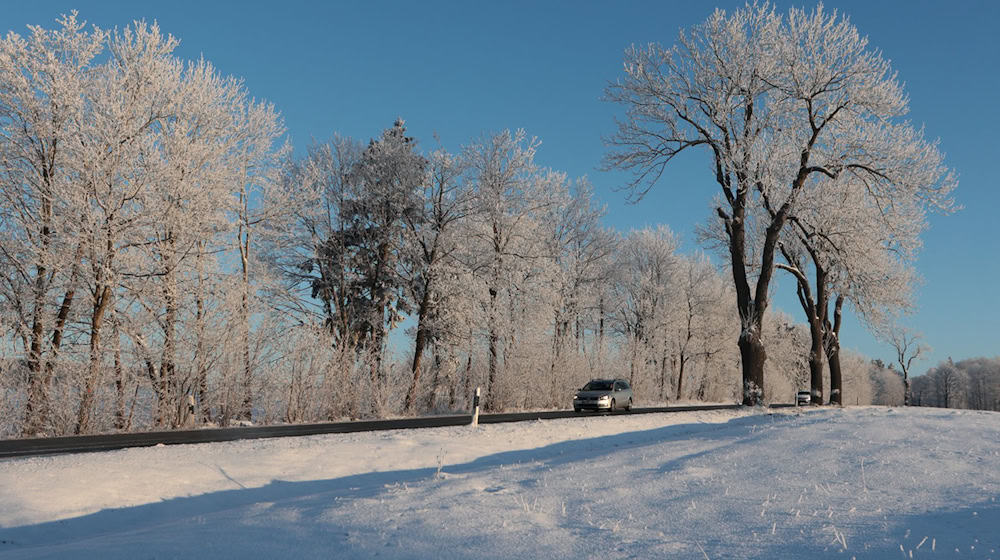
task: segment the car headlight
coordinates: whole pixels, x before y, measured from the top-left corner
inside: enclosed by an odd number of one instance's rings
[[[598,398],[599,401],[608,401],[610,400],[610,396],[608,395],[603,395]]]

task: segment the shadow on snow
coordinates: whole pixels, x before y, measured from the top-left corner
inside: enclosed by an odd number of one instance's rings
[[[450,483],[437,476],[458,477],[513,466],[541,472],[573,463],[594,463],[620,451],[679,441],[698,443],[699,449],[664,462],[658,470],[664,477],[694,459],[731,444],[758,445],[774,435],[770,429],[789,421],[811,424],[824,421],[819,414],[796,416],[767,414],[737,418],[724,423],[686,424],[557,443],[538,448],[495,453],[466,463],[427,468],[367,473],[326,480],[295,482],[276,480],[263,487],[219,491],[203,495],[175,498],[138,506],[105,510],[75,518],[18,527],[0,529],[0,557],[188,558],[213,557],[349,558],[371,556],[373,540],[386,543],[378,556],[389,558],[508,558],[513,547],[530,556],[642,557],[642,548],[629,554],[628,547],[607,551],[590,548],[587,542],[571,543],[572,551],[513,537],[492,526],[484,526],[460,536],[445,532],[433,516],[402,527],[385,513],[381,523],[346,523],[328,515],[332,508],[347,508],[357,501],[385,499],[396,489],[410,485]],[[882,522],[852,527],[852,541],[845,552],[832,531],[829,539],[755,544],[732,541],[732,527],[715,535],[712,526],[678,545],[676,558],[802,558],[859,558],[912,557],[1000,557],[996,527],[1000,527],[1000,503],[986,502],[955,511],[933,511],[918,515],[889,516]],[[973,539],[992,538],[994,542],[978,542]],[[497,492],[498,488],[484,488],[484,493]],[[575,531],[585,539],[589,531]]]

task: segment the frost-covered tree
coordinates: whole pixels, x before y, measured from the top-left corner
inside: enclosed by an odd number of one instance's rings
[[[912,404],[918,406],[929,406],[976,409],[981,410],[1000,410],[1000,358],[990,358],[980,357],[953,362],[950,358],[932,368],[925,374],[912,378]]]
[[[515,297],[524,280],[532,275],[532,268],[544,254],[537,242],[535,218],[552,205],[549,187],[566,181],[563,175],[547,173],[534,164],[535,151],[540,143],[536,138],[529,139],[523,130],[485,135],[465,148],[463,155],[468,163],[474,190],[470,229],[472,243],[462,259],[482,287],[483,295],[481,301],[486,317],[485,323],[488,368],[486,384],[485,407],[494,411],[500,406],[494,388],[500,379],[505,357],[501,355],[504,338],[508,349],[513,348],[514,322],[518,309]]]
[[[359,163],[364,146],[349,138],[336,136],[327,142],[311,144],[301,159],[287,162],[283,178],[283,188],[294,210],[293,223],[282,231],[282,235],[268,239],[266,259],[284,280],[285,289],[271,293],[272,301],[286,314],[307,325],[317,319],[326,327],[333,345],[355,347],[359,342],[354,334],[359,320],[350,304],[350,284],[353,280],[346,243],[348,224],[341,210],[355,194],[353,183],[354,170]]]
[[[676,400],[684,399],[684,382],[688,364],[700,359],[704,361],[723,351],[724,338],[731,323],[728,305],[732,290],[704,255],[694,255],[680,259],[681,268],[675,289],[680,294],[679,309],[673,327],[675,335],[672,345],[671,365],[676,372]]]
[[[472,200],[466,177],[466,164],[464,160],[439,149],[429,156],[427,166],[427,175],[415,197],[414,211],[404,214],[405,231],[408,253],[404,263],[406,285],[409,296],[416,304],[414,309],[417,321],[411,370],[412,379],[404,403],[404,410],[411,411],[414,407],[421,375],[424,353],[428,346],[437,343],[448,326],[442,323],[448,318],[447,307],[455,297],[454,284],[447,281],[448,277],[454,277],[460,274],[455,256],[461,242],[460,233],[461,222],[467,218],[472,209]],[[434,371],[440,372],[440,362]]]
[[[953,183],[938,164],[920,168],[927,176],[917,184],[904,183],[885,169],[897,169],[904,160],[940,161],[936,147],[902,118],[908,108],[906,98],[887,61],[869,46],[850,22],[818,7],[810,12],[793,8],[785,17],[767,5],[749,5],[730,14],[718,9],[706,22],[680,34],[676,45],[668,49],[654,43],[645,48],[632,47],[626,52],[625,77],[607,89],[607,99],[623,104],[628,112],[609,141],[613,148],[606,165],[634,171],[633,192],[641,196],[653,185],[676,155],[690,148],[704,147],[711,153],[713,178],[722,195],[716,211],[723,230],[737,297],[737,308],[743,328],[738,340],[743,366],[744,404],[760,401],[766,355],[761,333],[780,236],[803,194],[818,177],[836,178],[845,173],[855,175],[868,185],[871,204],[889,205],[901,197],[933,196],[933,203],[948,206],[947,194]]]
[[[874,180],[891,180],[911,186],[912,191],[900,191],[891,205],[870,197],[872,178],[865,173],[846,172],[835,179],[820,175],[807,184],[790,216],[778,247],[786,262],[777,265],[795,277],[798,297],[810,327],[812,341],[809,358],[814,402],[822,402],[823,355],[830,365],[831,386],[830,403],[841,404],[841,374],[839,364],[839,334],[843,304],[849,302],[872,331],[877,331],[886,318],[908,311],[912,306],[911,288],[915,281],[913,263],[920,244],[919,234],[926,228],[924,206],[942,207],[935,187],[942,174],[939,154],[931,150],[910,158],[902,157],[883,161]]]
[[[103,51],[106,33],[96,27],[89,31],[75,12],[58,19],[59,28],[51,31],[34,25],[28,38],[11,32],[0,42],[0,177],[0,263],[2,267],[0,297],[4,322],[12,326],[27,368],[28,386],[23,433],[28,435],[46,431],[49,415],[49,390],[62,345],[70,313],[77,299],[81,272],[77,264],[83,251],[78,227],[82,197],[75,149],[80,143],[80,126],[85,120],[89,73],[95,58]]]
[[[874,394],[870,371],[873,365],[869,359],[864,356],[846,349],[839,352],[842,366],[842,378],[845,395],[850,395],[843,404],[848,405],[868,405],[873,403]]]
[[[800,323],[795,323],[791,316],[779,310],[769,311],[768,320],[765,324],[765,341],[771,349],[771,358],[768,362],[765,388],[774,402],[792,402],[797,391],[809,385],[808,349],[811,340],[808,327]]]
[[[231,208],[236,226],[236,243],[240,266],[241,299],[239,316],[243,355],[242,381],[243,399],[239,411],[240,418],[250,421],[253,405],[253,383],[254,363],[251,359],[252,300],[256,299],[259,289],[269,286],[257,253],[265,235],[274,235],[276,230],[282,230],[290,220],[294,207],[286,192],[280,188],[280,165],[289,149],[287,145],[279,149],[277,144],[284,131],[280,116],[272,105],[247,99],[245,90],[236,90],[229,112],[232,120],[225,144],[238,187]]]
[[[77,415],[76,433],[88,433],[95,402],[95,391],[101,383],[104,360],[103,339],[105,316],[114,317],[118,312],[115,299],[121,295],[120,284],[130,275],[152,274],[149,256],[145,251],[150,234],[166,214],[166,206],[161,206],[162,199],[152,194],[165,185],[160,149],[168,121],[182,111],[182,65],[170,55],[178,43],[173,37],[161,34],[157,26],[138,22],[133,26],[114,33],[109,37],[109,61],[95,69],[89,90],[88,125],[82,128],[80,146],[81,184],[86,188],[87,202],[84,208],[84,260],[89,266],[90,300],[89,321],[89,363]]]
[[[613,312],[609,315],[618,338],[616,342],[623,361],[628,364],[630,380],[651,400],[663,401],[686,398],[731,401],[732,380],[726,377],[735,372],[730,365],[738,362],[722,341],[727,334],[734,334],[730,310],[732,290],[704,255],[682,255],[678,253],[678,241],[666,225],[632,232],[618,241],[614,255],[611,288],[602,300]]]
[[[398,118],[392,128],[386,129],[380,138],[372,140],[362,154],[353,172],[353,180],[357,189],[356,196],[346,199],[341,207],[342,219],[347,224],[345,244],[351,269],[355,276],[349,284],[350,302],[359,321],[356,334],[376,357],[372,380],[373,388],[381,387],[385,380],[381,365],[381,357],[389,331],[401,321],[402,315],[410,313],[410,303],[401,274],[403,249],[407,220],[419,213],[420,207],[416,195],[425,178],[426,160],[417,152],[414,138],[406,136],[404,121]]]
[[[616,239],[613,234],[601,226],[600,221],[605,209],[594,204],[592,186],[585,180],[580,180],[549,207],[547,215],[542,217],[542,232],[546,254],[552,261],[546,278],[551,296],[551,354],[548,368],[551,393],[550,406],[557,406],[565,397],[561,393],[583,384],[585,372],[573,367],[566,367],[567,362],[580,357],[586,350],[588,329],[594,331],[592,323],[599,306],[599,284],[609,280],[608,267]]]
[[[882,332],[883,336],[895,350],[897,362],[903,375],[904,391],[904,406],[910,406],[912,402],[910,374],[914,362],[930,351],[930,347],[920,342],[921,335],[901,326],[890,326]]]
[[[965,371],[968,377],[968,391],[967,402],[970,409],[1000,411],[1000,358],[975,358],[960,361],[957,365]]]
[[[967,387],[968,377],[963,370],[957,368],[950,358],[946,362],[941,364],[926,374],[931,381],[937,406],[948,408],[961,408],[965,406],[965,394]]]
[[[631,385],[653,381],[661,398],[666,397],[666,380],[669,368],[671,327],[680,304],[675,287],[679,284],[680,264],[677,254],[678,242],[672,231],[666,226],[630,232],[620,243],[616,261],[619,274],[615,281],[615,293],[613,307],[618,331],[622,335],[629,362],[629,377]],[[647,364],[654,367],[653,380],[644,379]]]
[[[0,47],[0,152],[4,166],[0,186],[0,217],[1,266],[7,279],[0,293],[3,321],[17,317],[14,352],[24,354],[28,378],[22,434],[79,432],[146,425],[177,426],[188,418],[186,397],[198,397],[206,414],[233,376],[220,359],[251,339],[260,353],[267,347],[262,327],[253,338],[245,335],[252,326],[244,305],[231,301],[229,294],[248,294],[250,274],[231,275],[223,252],[240,245],[246,265],[253,242],[248,232],[266,219],[260,211],[272,199],[260,185],[274,183],[267,170],[281,154],[273,144],[280,132],[276,111],[250,99],[240,81],[220,76],[207,61],[185,63],[172,54],[179,41],[152,25],[140,21],[114,32],[86,31],[74,14],[62,18],[56,31],[34,28],[30,42],[10,33]],[[210,368],[217,372],[216,397],[208,399]],[[227,315],[246,328],[227,330],[221,318]],[[247,204],[231,203],[235,190]]]
[[[284,279],[285,293],[273,292],[282,310],[306,322],[318,316],[326,326],[333,345],[353,348],[356,352],[370,354],[373,366],[368,384],[373,393],[372,410],[380,408],[387,379],[381,363],[389,332],[414,309],[406,273],[415,263],[412,230],[425,227],[421,194],[427,175],[427,160],[417,152],[415,140],[406,135],[404,122],[399,120],[364,148],[352,140],[338,137],[324,144],[313,144],[303,159],[287,163],[283,187],[290,205],[295,208],[295,218],[287,229],[267,243],[266,258]]]
[[[911,405],[916,406],[935,406],[935,402],[933,395],[931,378],[927,374],[919,376],[915,376],[911,381]]]
[[[872,404],[891,406],[899,406],[903,404],[904,396],[904,389],[902,379],[899,373],[894,368],[892,364],[887,367],[877,361],[872,362],[869,368],[869,379],[872,386]]]

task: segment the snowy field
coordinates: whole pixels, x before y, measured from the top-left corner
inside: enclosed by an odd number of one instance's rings
[[[580,418],[455,428],[443,428],[131,449],[104,453],[0,461],[0,558],[390,558],[394,559],[625,558],[1000,558],[1000,414],[932,409],[861,408],[802,411],[725,411]]]

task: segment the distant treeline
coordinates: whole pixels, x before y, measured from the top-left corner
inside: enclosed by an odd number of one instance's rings
[[[912,379],[912,405],[925,406],[1000,411],[1000,357],[989,358],[981,357],[954,362],[950,358],[931,369],[924,375]]]

